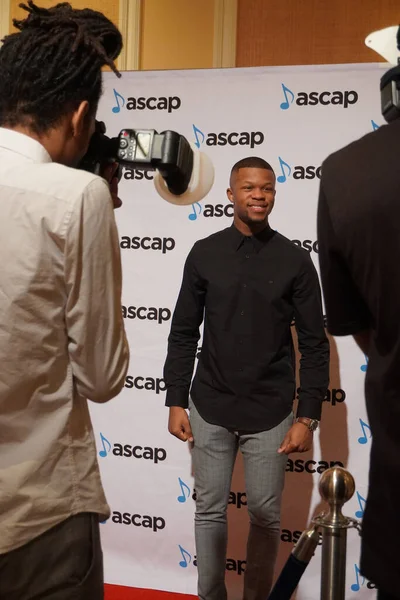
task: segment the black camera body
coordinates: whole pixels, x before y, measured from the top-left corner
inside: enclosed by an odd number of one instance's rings
[[[389,123],[400,117],[400,59],[399,57],[397,66],[392,68],[382,76],[380,84],[381,100],[381,108],[382,114],[386,121]],[[397,47],[400,52],[400,26],[399,26],[396,37]]]
[[[170,130],[159,133],[154,130],[125,129],[121,131],[118,137],[110,138],[106,135],[106,128],[103,122],[96,121],[96,129],[91,139],[87,153],[79,164],[78,168],[100,175],[107,163],[119,163],[118,178],[120,180],[124,166],[131,169],[138,168],[145,170],[158,170],[163,178],[170,192],[178,197],[187,190],[193,170],[193,151],[189,143],[184,136]]]
[[[389,123],[400,117],[400,64],[386,72],[381,79],[380,87],[381,95],[381,108],[382,114],[386,121]]]

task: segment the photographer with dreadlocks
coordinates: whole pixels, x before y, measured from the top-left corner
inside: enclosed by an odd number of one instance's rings
[[[102,14],[89,9],[75,10],[66,2],[45,10],[28,1],[27,18],[13,23],[19,31],[6,37],[0,51],[0,252],[2,264],[0,274],[0,600],[68,600],[98,600],[103,598],[103,572],[98,519],[110,514],[101,484],[87,399],[101,404],[116,396],[123,387],[129,356],[122,318],[120,253],[112,196],[106,179],[74,168],[86,153],[95,125],[95,116],[102,89],[102,67],[107,64],[119,75],[113,62],[122,49],[121,32]],[[113,179],[112,169],[106,176]]]

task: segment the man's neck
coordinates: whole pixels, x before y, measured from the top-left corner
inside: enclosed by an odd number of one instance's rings
[[[268,220],[258,223],[253,223],[249,224],[244,222],[239,219],[234,219],[234,225],[239,232],[246,236],[256,235],[262,231],[269,226]]]
[[[43,146],[54,162],[58,162],[64,164],[61,154],[60,139],[62,139],[62,131],[60,128],[56,129],[51,129],[46,132],[39,134],[33,129],[27,125],[19,124],[11,127],[4,125],[5,128],[27,136],[39,143]]]
[[[29,128],[27,126],[17,124],[17,125],[13,126],[3,125],[4,128],[30,137],[36,141],[37,141],[43,145],[39,135],[38,135]]]

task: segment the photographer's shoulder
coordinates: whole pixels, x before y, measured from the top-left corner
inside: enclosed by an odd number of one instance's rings
[[[108,202],[110,201],[110,193],[108,184],[103,178],[87,171],[52,162],[42,166],[43,168],[43,181],[46,181],[46,185],[49,193],[60,199],[75,203],[84,201],[87,196],[94,195],[98,197],[99,203],[103,199]]]

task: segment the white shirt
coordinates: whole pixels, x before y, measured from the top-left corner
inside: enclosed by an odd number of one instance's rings
[[[28,136],[0,127],[0,481],[0,554],[19,547],[70,516],[83,512],[95,512],[106,518],[109,511],[100,480],[94,438],[86,398],[98,402],[105,402],[117,395],[123,386],[129,362],[129,352],[124,329],[121,307],[121,269],[119,241],[108,184],[100,177],[54,163],[43,146]]]

